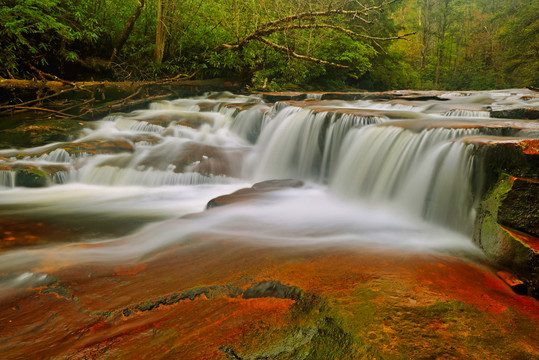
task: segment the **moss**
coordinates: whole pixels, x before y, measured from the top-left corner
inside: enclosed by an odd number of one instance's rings
[[[15,127],[0,131],[0,148],[9,148],[32,147],[45,145],[53,142],[68,141],[78,136],[85,124],[77,120],[47,119],[33,119],[31,120],[21,120],[22,124],[18,122]]]
[[[512,359],[516,355],[521,358],[533,359],[535,355],[528,352],[518,344],[523,340],[507,330],[507,326],[513,329],[519,326],[530,326],[528,321],[521,324],[505,324],[498,318],[460,301],[447,301],[440,299],[430,304],[420,305],[411,305],[408,297],[404,291],[400,297],[397,290],[402,290],[403,284],[396,284],[391,280],[365,284],[350,297],[337,303],[331,312],[336,312],[341,320],[343,330],[354,335],[354,343],[351,351],[359,358],[396,359],[423,359],[456,358],[480,359],[487,358]],[[533,329],[520,329],[519,333],[533,334]]]
[[[20,169],[16,171],[15,180],[15,185],[25,187],[44,187],[48,185],[48,175],[45,171],[37,169]]]
[[[59,297],[62,297],[68,300],[74,299],[73,298],[73,296],[68,289],[62,286],[56,286],[52,287],[48,287],[44,289],[40,290],[42,294],[54,294]]]
[[[518,183],[510,176],[502,173],[497,182],[485,196],[478,209],[473,239],[484,251],[486,255],[500,264],[504,265],[524,275],[532,274],[536,271],[533,258],[535,254],[528,246],[517,239],[500,224],[515,226],[520,224],[521,228],[523,223],[522,211],[528,212],[533,210],[537,207],[537,203],[525,203],[531,195],[527,192],[523,192],[522,200],[523,204],[516,202],[514,198],[519,196],[514,194],[513,187]],[[535,219],[536,215],[530,215],[526,219]],[[507,208],[509,203],[513,209]],[[526,224],[534,224],[531,220]],[[522,209],[515,209],[515,207],[522,207]]]
[[[113,312],[109,310],[104,310],[106,311],[96,311],[90,314],[93,316],[104,316],[106,318],[111,318],[114,314]]]

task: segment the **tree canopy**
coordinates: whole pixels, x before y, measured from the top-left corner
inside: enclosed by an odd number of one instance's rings
[[[51,74],[72,80],[87,79],[93,77],[114,80],[146,80],[160,78],[207,78],[220,77],[243,80],[253,88],[276,90],[290,88],[322,89],[351,87],[378,90],[405,88],[483,89],[504,87],[539,86],[539,4],[525,0],[286,0],[117,0],[0,0],[0,47],[1,76],[5,78],[30,78]]]

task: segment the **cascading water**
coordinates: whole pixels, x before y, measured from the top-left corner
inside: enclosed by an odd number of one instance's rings
[[[263,136],[263,140],[256,147],[254,160],[257,164],[254,173],[255,179],[280,178],[297,178],[315,180],[327,177],[337,157],[338,150],[345,135],[352,127],[356,127],[384,122],[388,119],[383,116],[367,116],[342,113],[316,112],[309,110],[294,110],[294,108],[286,108],[287,112],[283,111],[284,115],[276,118]]]
[[[470,183],[472,167],[471,146],[449,141],[460,137],[476,135],[479,131],[475,129],[446,129],[442,128],[427,130],[416,133],[400,127],[384,126],[380,127],[368,127],[350,132],[341,149],[339,164],[330,181],[330,186],[335,192],[347,197],[363,198],[373,202],[391,202],[400,207],[404,212],[438,222],[466,232],[470,230],[473,198],[470,189]]]
[[[451,117],[456,117],[473,118],[477,117],[478,118],[489,118],[491,114],[487,111],[471,110],[453,109],[446,112],[442,114],[442,116]]]
[[[431,228],[429,221],[468,235],[474,219],[473,175],[475,146],[462,140],[467,137],[500,132],[498,126],[489,127],[470,114],[460,113],[457,120],[441,118],[439,105],[372,101],[325,101],[314,95],[304,102],[265,103],[258,96],[236,96],[224,94],[155,103],[147,110],[109,116],[88,126],[78,140],[22,150],[0,150],[0,215],[43,219],[77,229],[84,223],[93,228],[80,236],[87,242],[109,239],[99,250],[92,250],[92,260],[116,257],[113,253],[104,254],[107,250],[122,249],[123,255],[135,257],[173,243],[181,243],[194,234],[225,235],[231,238],[258,239],[273,243],[286,244],[350,241],[427,249],[438,245],[463,247],[462,235],[445,235],[442,242],[439,227]],[[143,224],[179,217],[202,210],[210,199],[251,185],[256,181],[296,177],[308,182],[304,188],[282,190],[266,197],[266,201],[255,201],[209,211],[200,218],[159,223],[143,231]],[[13,253],[1,263],[5,271],[24,257],[25,269],[31,261],[30,253]],[[75,259],[90,258],[90,250],[74,247],[65,250]],[[106,219],[114,219],[115,224],[99,231]],[[49,178],[39,182],[44,173]]]

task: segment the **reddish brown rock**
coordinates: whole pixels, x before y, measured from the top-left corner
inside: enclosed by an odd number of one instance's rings
[[[232,241],[224,237],[205,238],[199,237],[184,246],[169,249],[142,263],[128,265],[90,264],[47,269],[57,280],[36,289],[23,290],[15,296],[2,297],[0,310],[1,335],[0,351],[8,358],[70,358],[81,359],[85,357],[215,359],[262,357],[293,358],[301,353],[320,358],[360,358],[364,355],[404,356],[410,358],[449,356],[453,358],[479,357],[490,354],[500,359],[509,359],[516,354],[524,358],[533,358],[539,355],[536,328],[539,322],[539,304],[532,298],[517,296],[495,275],[482,267],[449,256],[399,253],[365,248],[278,248]]]
[[[518,294],[526,295],[527,293],[527,288],[523,281],[518,278],[512,274],[506,271],[498,271],[496,274],[514,291]]]
[[[270,180],[254,184],[251,188],[244,188],[227,195],[220,196],[209,201],[206,207],[207,209],[232,204],[239,202],[247,201],[261,198],[267,193],[288,188],[294,188],[301,187],[305,184],[301,180],[289,179],[285,179],[283,180]]]
[[[0,252],[5,250],[27,246],[64,242],[68,241],[73,238],[73,232],[61,228],[52,224],[42,221],[12,218],[12,217],[3,216],[0,220]]]

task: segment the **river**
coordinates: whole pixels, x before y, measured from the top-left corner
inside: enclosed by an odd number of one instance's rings
[[[487,261],[479,248],[471,241],[481,180],[475,158],[476,138],[523,138],[537,132],[537,122],[507,126],[506,120],[491,119],[485,106],[531,104],[524,89],[476,93],[439,93],[430,99],[396,98],[385,100],[325,100],[321,94],[309,94],[306,99],[269,102],[265,96],[221,93],[154,103],[148,109],[113,115],[85,124],[84,130],[69,142],[55,143],[36,148],[0,150],[0,201],[0,214],[6,227],[3,236],[4,249],[0,254],[0,298],[11,298],[20,292],[47,286],[58,277],[58,272],[71,267],[120,265],[150,261],[198,239],[215,238],[270,249],[307,249],[324,247],[419,254],[447,255],[485,266]],[[301,186],[282,186],[227,205],[205,209],[211,199],[273,179],[299,179]],[[24,176],[17,173],[17,169],[26,169]],[[23,178],[33,171],[36,177]]]

